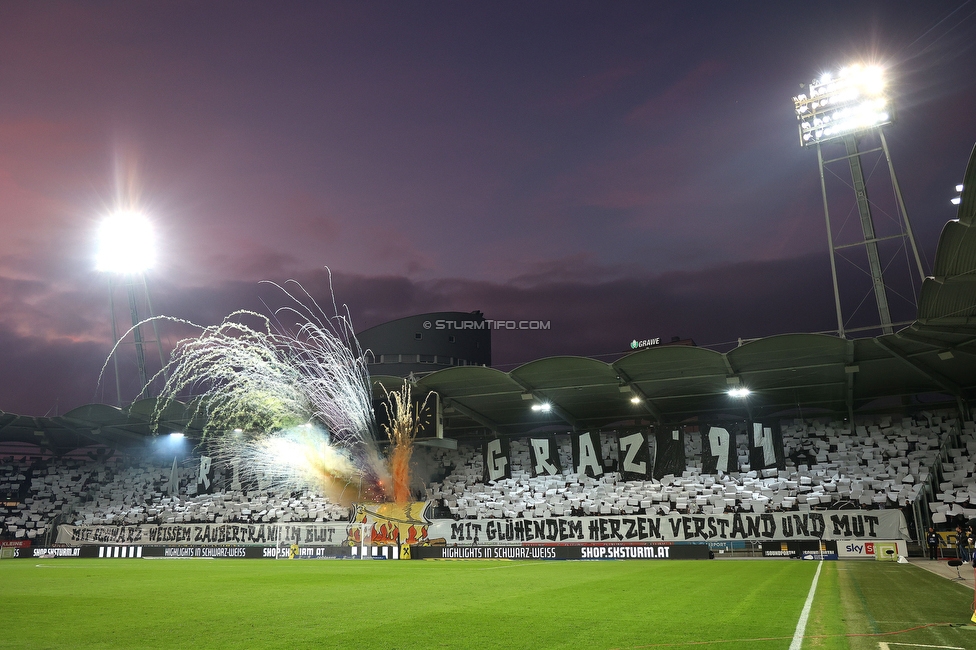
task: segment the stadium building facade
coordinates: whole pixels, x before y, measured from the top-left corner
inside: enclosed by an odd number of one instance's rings
[[[491,366],[491,328],[493,321],[486,320],[480,311],[469,312],[437,312],[406,317],[378,325],[356,334],[361,346],[366,353],[371,375],[386,375],[398,377],[418,376],[446,368],[461,366]]]

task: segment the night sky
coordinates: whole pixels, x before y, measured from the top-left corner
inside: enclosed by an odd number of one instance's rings
[[[500,368],[555,354],[611,355],[626,350],[631,339],[684,336],[706,346],[785,332],[830,330],[835,324],[816,152],[799,146],[791,97],[821,72],[855,60],[884,64],[892,78],[898,118],[886,131],[896,171],[928,270],[976,137],[976,2],[836,2],[832,3],[474,2],[236,2],[0,3],[0,410],[29,415],[57,414],[93,401],[114,402],[114,387],[96,385],[111,344],[107,278],[93,269],[96,224],[124,194],[151,216],[158,232],[160,261],[147,277],[156,312],[210,325],[237,308],[274,308],[281,295],[258,281],[297,279],[317,298],[327,302],[329,266],[337,300],[348,305],[358,330],[405,315],[438,310],[482,310],[487,318],[549,320],[548,332],[496,332],[493,361]],[[163,342],[170,346],[182,333],[163,327]]]

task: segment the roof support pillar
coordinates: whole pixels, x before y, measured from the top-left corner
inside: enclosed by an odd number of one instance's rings
[[[723,353],[722,356],[726,369],[727,373],[726,381],[728,386],[741,386],[741,379],[731,364],[727,355]],[[741,400],[749,422],[754,420],[752,409],[747,396]]]
[[[853,340],[848,340],[846,346],[846,363],[845,367],[846,379],[846,385],[845,402],[848,412],[848,416],[852,432],[855,430],[855,426],[853,400],[855,375],[858,371],[858,367],[853,365],[854,355],[854,344]]]

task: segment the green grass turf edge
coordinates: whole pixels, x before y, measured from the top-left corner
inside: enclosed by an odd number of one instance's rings
[[[628,648],[693,641],[734,641],[711,646],[722,649],[787,647],[818,563],[789,560],[532,562],[476,561],[406,561],[402,562],[215,560],[13,560],[0,562],[0,586],[4,602],[0,628],[0,648],[274,648],[317,647],[356,648]],[[968,622],[972,591],[915,567],[883,562],[825,562],[806,633],[836,635],[890,630],[944,620]],[[975,647],[976,633],[949,628],[931,628],[903,638],[922,643]],[[878,648],[877,639],[835,637],[806,640],[803,648]],[[777,641],[746,641],[773,637]]]
[[[812,608],[803,649],[831,650],[835,649],[878,650],[880,641],[897,643],[976,648],[976,631],[966,628],[971,626],[973,590],[913,565],[861,560],[826,563]],[[888,634],[912,628],[921,628],[910,632]],[[936,623],[949,623],[953,625],[924,627]],[[816,638],[822,635],[830,638]]]
[[[413,648],[432,647],[487,647],[525,648],[634,647],[650,643],[754,637],[758,623],[765,635],[790,634],[814,569],[812,564],[781,562],[635,561],[595,562],[442,562],[111,560],[44,561],[10,561],[0,565],[5,597],[4,646],[15,648],[117,648],[121,647],[216,648],[292,648],[300,646]]]

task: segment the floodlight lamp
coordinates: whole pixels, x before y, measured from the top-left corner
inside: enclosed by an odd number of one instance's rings
[[[184,433],[180,432],[173,432],[169,434],[169,438],[174,441],[176,441],[184,439],[185,435]]]
[[[957,184],[955,187],[956,192],[957,192],[961,193],[963,190],[963,184]]]
[[[728,396],[735,398],[744,398],[751,394],[751,392],[748,388],[742,387],[734,387],[728,390]]]
[[[233,428],[233,433],[239,435],[243,433],[243,429],[239,428],[235,428],[234,430]]]
[[[852,65],[841,69],[836,75],[826,73],[809,84],[809,95],[802,93],[793,97],[799,128],[801,145],[808,146],[863,130],[878,127],[890,122],[892,118],[885,92],[884,70],[878,66]],[[822,127],[829,122],[830,128]]]
[[[640,397],[635,395],[636,396],[631,397],[630,400],[631,403],[636,405],[641,403],[641,399]]]
[[[531,408],[534,411],[548,412],[552,410],[552,405],[547,402],[533,404]]]
[[[96,269],[100,271],[128,274],[139,273],[151,268],[155,260],[152,225],[143,213],[133,211],[119,211],[103,220],[98,229],[96,257]]]
[[[885,82],[883,69],[879,66],[866,66],[860,73],[861,77],[860,82],[863,87],[870,92],[879,93],[885,87]]]
[[[957,196],[953,198],[950,201],[952,205],[959,205],[961,202],[961,196]]]

